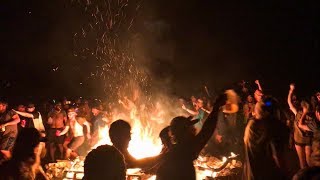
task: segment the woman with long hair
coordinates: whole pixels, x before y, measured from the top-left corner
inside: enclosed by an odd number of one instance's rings
[[[292,84],[291,83],[288,98],[288,104],[290,108],[290,110],[294,113],[295,117],[294,124],[293,122],[294,132],[294,140],[295,148],[297,152],[299,158],[300,168],[307,168],[310,161],[311,147],[311,136],[308,136],[308,133],[304,130],[299,127],[300,126],[304,124],[308,118],[311,118],[306,114],[308,114],[310,106],[308,102],[304,101],[301,101],[300,105],[301,106],[297,108],[293,105],[292,100],[292,95],[295,88],[296,87]]]

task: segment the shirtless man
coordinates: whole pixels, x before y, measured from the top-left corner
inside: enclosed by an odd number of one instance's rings
[[[50,156],[53,163],[55,160],[55,154],[56,146],[58,146],[60,154],[60,159],[63,159],[63,149],[64,135],[62,136],[57,136],[59,135],[61,131],[63,131],[65,124],[67,119],[66,112],[62,110],[62,106],[61,103],[57,103],[54,108],[48,115],[48,123],[49,127],[48,132],[48,142],[49,144]]]

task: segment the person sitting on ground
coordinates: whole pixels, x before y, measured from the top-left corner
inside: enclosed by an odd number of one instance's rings
[[[44,172],[40,165],[40,156],[44,146],[40,146],[40,142],[44,142],[47,140],[41,136],[37,129],[33,128],[23,128],[19,133],[15,142],[12,152],[12,156],[10,160],[3,162],[0,168],[1,179],[5,180],[18,179],[25,179],[32,180],[36,179],[37,174],[41,174],[44,179],[46,177]]]
[[[193,125],[200,120],[190,120],[192,119],[180,116],[173,118],[170,124],[170,132],[172,140],[174,143],[173,147],[168,152],[164,154],[156,174],[158,180],[175,180],[179,179],[190,180],[196,180],[195,169],[193,163],[212,135],[216,127],[218,116],[219,109],[227,102],[227,98],[226,94],[224,94],[219,96],[213,106],[213,110],[208,117],[199,133],[196,136],[196,130]]]
[[[86,156],[84,164],[84,175],[83,180],[125,180],[126,178],[126,168],[123,155],[114,147],[109,145],[103,145],[93,150]]]

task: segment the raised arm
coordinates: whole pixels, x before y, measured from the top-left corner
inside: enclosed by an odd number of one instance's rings
[[[121,104],[125,109],[130,110],[130,107],[121,100],[117,101],[120,103],[118,104]]]
[[[255,80],[256,85],[257,85],[259,90],[262,91],[263,91],[260,83],[259,80]]]
[[[30,113],[17,111],[13,109],[14,112],[22,116],[29,118],[34,118],[33,114]]]
[[[188,113],[194,116],[198,115],[200,113],[195,111],[194,111],[187,108],[186,107],[185,105],[182,105],[182,109],[186,110]]]
[[[201,109],[207,113],[210,114],[210,111],[202,107]]]
[[[194,147],[196,151],[196,152],[200,152],[206,144],[207,142],[213,134],[214,130],[216,129],[218,118],[219,112],[221,108],[221,106],[225,105],[227,98],[226,94],[223,94],[219,96],[213,106],[214,107],[212,111],[209,115],[207,119],[204,123],[202,128],[199,133],[196,137],[196,142],[197,140],[196,147]]]
[[[288,95],[287,101],[290,109],[294,114],[295,116],[297,114],[297,110],[296,109],[292,103],[292,95],[295,88],[294,84],[290,84],[290,89]]]

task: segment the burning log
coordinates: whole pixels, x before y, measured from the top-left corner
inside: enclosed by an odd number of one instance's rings
[[[242,164],[241,162],[236,160],[238,155],[231,153],[230,157],[225,157],[221,160],[215,157],[211,156],[207,157],[199,156],[197,160],[193,163],[196,168],[196,172],[197,180],[210,179],[222,176],[230,176],[233,174],[232,169],[241,168]],[[82,179],[84,170],[83,168],[84,162],[84,158],[80,157],[72,161],[63,160],[65,161],[59,161],[56,163],[50,163],[47,168],[47,174],[50,179]],[[136,168],[134,169],[127,169],[127,180],[155,180],[157,177],[151,174],[146,174],[142,172],[140,168]]]

